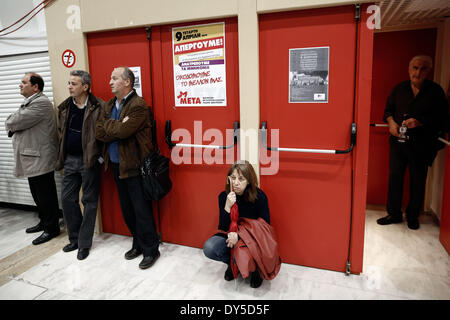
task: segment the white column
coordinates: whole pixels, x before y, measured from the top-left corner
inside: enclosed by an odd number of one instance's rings
[[[258,141],[255,142],[254,135],[258,133],[259,123],[259,33],[257,9],[257,0],[239,0],[238,5],[239,65],[240,115],[240,127],[242,133],[240,151],[241,158],[251,162],[259,178],[259,156]]]

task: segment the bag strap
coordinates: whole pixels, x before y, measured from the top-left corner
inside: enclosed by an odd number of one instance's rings
[[[151,106],[148,106],[150,122],[151,126],[152,139],[152,143],[157,153],[160,154],[159,146],[158,145],[156,135],[156,120],[154,119],[154,115]],[[160,232],[157,232],[159,243],[162,244],[162,236],[160,220],[160,212],[159,201],[156,201],[157,216],[158,230]]]
[[[152,144],[154,147],[157,153],[159,153],[160,152],[159,147],[157,142],[156,133],[156,120],[154,119],[154,115],[151,106],[148,106],[150,122],[151,127],[152,139]]]

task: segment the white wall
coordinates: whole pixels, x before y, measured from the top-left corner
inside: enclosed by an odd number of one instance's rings
[[[27,53],[48,51],[45,17],[44,10],[42,10],[21,28],[17,31],[5,36],[0,36],[0,56]],[[35,7],[43,1],[39,0],[1,0],[0,5],[0,30],[9,26],[21,18]],[[1,34],[14,30],[30,18],[38,10],[36,10],[26,18]]]

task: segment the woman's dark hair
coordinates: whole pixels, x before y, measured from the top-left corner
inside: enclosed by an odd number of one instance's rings
[[[30,75],[29,76],[30,82],[32,86],[33,86],[37,84],[38,86],[39,91],[42,92],[44,88],[44,82],[42,78],[39,74],[32,72],[26,74]]]
[[[254,203],[257,198],[257,191],[258,183],[256,174],[252,165],[246,160],[239,160],[232,164],[228,171],[227,177],[227,181],[225,187],[226,192],[229,193],[231,190],[228,177],[236,170],[240,174],[245,177],[248,183],[246,188],[243,193],[243,196],[246,201]]]

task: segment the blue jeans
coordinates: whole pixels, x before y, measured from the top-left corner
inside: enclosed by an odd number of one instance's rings
[[[203,249],[205,256],[213,260],[220,261],[227,264],[230,264],[231,253],[231,249],[227,247],[226,242],[226,238],[222,237],[223,236],[214,235],[205,242]]]

